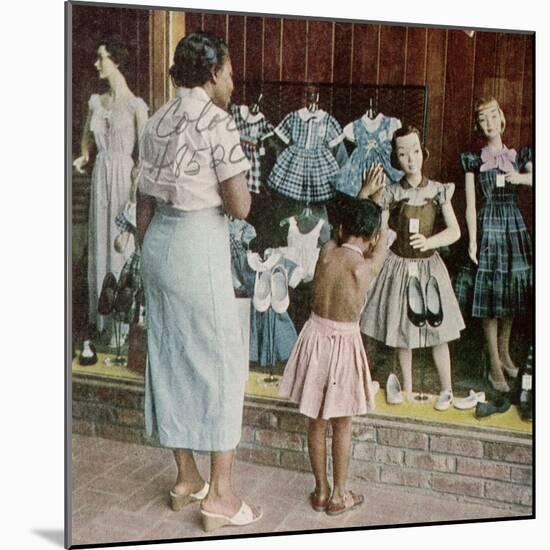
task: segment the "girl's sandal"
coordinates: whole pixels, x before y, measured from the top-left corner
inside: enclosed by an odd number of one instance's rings
[[[346,512],[358,507],[362,505],[364,501],[364,495],[356,494],[351,491],[349,491],[344,494],[342,501],[338,503],[334,503],[331,499],[328,503],[326,507],[326,511],[327,515],[334,516],[339,515]]]
[[[326,512],[327,505],[329,498],[328,496],[322,496],[318,495],[316,491],[313,491],[310,495],[310,502],[312,507],[314,511],[319,512]]]

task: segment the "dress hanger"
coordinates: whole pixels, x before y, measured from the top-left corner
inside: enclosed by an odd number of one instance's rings
[[[373,100],[371,96],[369,99],[369,106],[365,114],[366,114],[367,118],[371,120],[374,120],[376,116],[376,113],[373,107]]]
[[[254,115],[254,116],[258,114],[260,110],[260,104],[263,98],[263,93],[260,93],[257,100],[251,104],[249,109],[250,113],[250,114]]]
[[[319,98],[319,92],[317,92],[315,98],[315,100],[309,103],[308,102],[307,108],[309,112],[313,113],[317,112],[318,108]]]

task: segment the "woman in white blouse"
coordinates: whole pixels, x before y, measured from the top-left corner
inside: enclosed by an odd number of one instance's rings
[[[235,449],[240,439],[245,384],[248,371],[248,362],[241,336],[236,303],[232,286],[228,229],[226,214],[243,219],[249,214],[250,200],[245,174],[250,165],[241,148],[239,133],[227,110],[233,88],[231,64],[227,47],[223,40],[202,31],[186,35],[177,45],[170,73],[177,90],[176,96],[150,118],[145,128],[141,148],[142,170],[139,183],[138,210],[138,233],[142,243],[142,273],[146,293],[148,340],[145,410],[147,432],[158,437],[161,445],[173,449],[179,475],[171,492],[172,507],[176,510],[191,502],[200,500],[203,529],[209,530],[226,525],[244,525],[261,519],[261,510],[247,505],[236,496],[230,483]],[[211,483],[204,481],[194,461],[193,451],[211,451]]]

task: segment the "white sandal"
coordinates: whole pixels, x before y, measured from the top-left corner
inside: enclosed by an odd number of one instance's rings
[[[181,495],[174,493],[171,489],[170,493],[171,503],[171,507],[173,511],[180,511],[186,506],[194,502],[200,501],[204,499],[208,493],[209,489],[209,483],[205,482],[204,486],[200,491],[186,495]]]
[[[231,517],[225,515],[208,512],[201,508],[201,516],[202,518],[203,530],[207,532],[226,526],[243,526],[251,524],[261,519],[264,513],[260,510],[258,516],[254,516],[254,513],[249,505],[243,501],[237,513]]]

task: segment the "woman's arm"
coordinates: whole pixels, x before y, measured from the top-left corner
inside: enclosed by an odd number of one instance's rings
[[[421,234],[416,234],[411,236],[410,241],[412,247],[421,251],[424,251],[450,245],[455,242],[460,238],[460,228],[450,200],[441,206],[443,216],[445,221],[446,229],[428,238]]]
[[[251,203],[251,198],[246,179],[244,171],[220,183],[221,194],[224,207],[227,213],[232,216],[239,219],[245,219],[249,214]]]
[[[137,190],[136,222],[137,228],[137,235],[138,243],[141,245],[148,227],[153,217],[156,206],[156,199],[149,195],[143,194]]]

